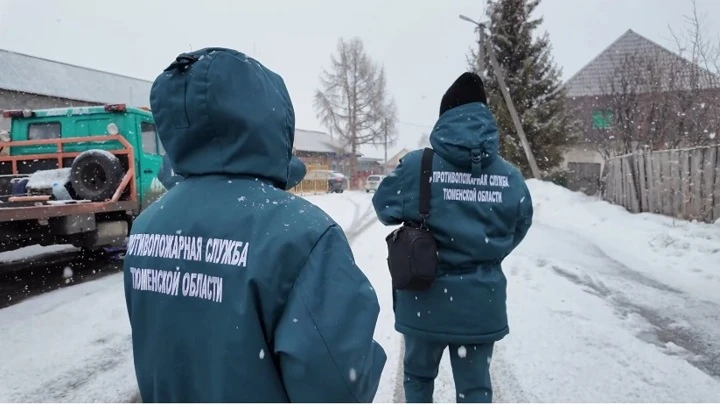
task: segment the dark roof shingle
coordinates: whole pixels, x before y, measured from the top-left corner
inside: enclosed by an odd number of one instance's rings
[[[670,72],[669,66],[676,72],[674,89],[690,89],[692,80],[700,88],[712,88],[718,79],[707,71],[656,43],[630,30],[629,30],[569,79],[564,85],[568,97],[579,97],[607,95],[609,91],[609,84],[614,80],[618,81],[618,72],[626,68],[622,65],[636,62],[640,64],[653,63],[664,68],[657,70],[665,82],[669,82]],[[658,87],[653,85],[653,90],[649,89],[647,91],[652,91]],[[662,86],[668,86],[664,82]],[[636,71],[641,72],[642,68]]]

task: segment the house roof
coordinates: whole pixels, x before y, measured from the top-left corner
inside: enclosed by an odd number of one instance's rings
[[[148,106],[152,82],[41,58],[5,50],[0,50],[0,89],[100,104],[111,103],[123,103],[133,106]]]
[[[362,157],[358,158],[359,163],[360,162],[375,163],[379,163],[383,162],[384,159],[380,158],[365,157]]]
[[[409,150],[404,148],[389,159],[388,160],[384,165],[389,168],[393,168],[397,166],[402,158],[408,153],[411,151]]]
[[[669,73],[669,67],[676,67],[678,72],[676,85],[675,89],[690,89],[690,82],[698,82],[700,88],[712,88],[714,80],[711,80],[712,74],[656,43],[632,31],[628,31],[611,44],[596,57],[568,80],[564,85],[568,97],[579,97],[607,95],[609,92],[608,83],[618,79],[618,69],[622,69],[622,62],[633,61],[627,58],[636,57],[638,61],[644,58],[665,68],[661,70],[667,81]],[[698,73],[699,77],[691,77],[692,72]]]
[[[343,153],[343,148],[328,134],[323,132],[298,129],[295,130],[294,148],[299,151],[305,152],[324,153]]]

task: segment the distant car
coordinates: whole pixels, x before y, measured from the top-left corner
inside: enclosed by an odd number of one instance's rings
[[[330,170],[312,170],[305,175],[305,180],[313,180],[318,181],[323,180],[327,180],[328,188],[328,193],[343,193],[347,188],[347,184],[348,182],[346,176],[341,173]]]
[[[347,183],[346,178],[342,173],[336,172],[330,172],[328,182],[328,191],[331,193],[342,193],[345,191]]]
[[[386,176],[384,175],[372,175],[367,178],[365,185],[366,192],[375,191],[376,191],[379,186],[381,182]]]

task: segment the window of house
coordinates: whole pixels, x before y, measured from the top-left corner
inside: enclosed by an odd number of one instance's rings
[[[141,126],[142,148],[144,153],[153,154],[158,154],[157,143],[157,139],[156,128],[154,124],[146,122],[142,122]]]
[[[28,140],[36,140],[57,139],[61,137],[61,126],[60,122],[47,122],[43,123],[33,123],[28,126]]]
[[[611,111],[607,110],[597,110],[593,112],[592,119],[592,125],[593,129],[609,129],[612,127],[613,115]]]

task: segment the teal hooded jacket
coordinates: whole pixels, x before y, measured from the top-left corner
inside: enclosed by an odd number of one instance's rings
[[[294,131],[294,111],[282,78],[242,53],[222,48],[212,48],[182,55],[155,80],[151,92],[151,105],[160,137],[175,172],[183,179],[140,215],[133,224],[124,265],[125,294],[132,332],[133,354],[139,389],[143,402],[372,402],[387,357],[373,337],[380,306],[373,288],[357,265],[342,229],[318,207],[283,190],[288,188]]]
[[[441,115],[429,138],[434,151],[429,226],[434,235],[439,251],[439,264],[436,281],[430,289],[419,292],[395,291],[396,329],[401,333],[453,344],[487,343],[499,340],[509,332],[506,309],[506,282],[501,263],[521,242],[531,226],[533,210],[531,196],[519,170],[498,156],[499,135],[494,118],[485,104],[477,102],[453,108]],[[420,221],[418,200],[422,149],[408,153],[394,171],[382,181],[372,201],[380,221],[386,225],[397,225],[405,221]]]

